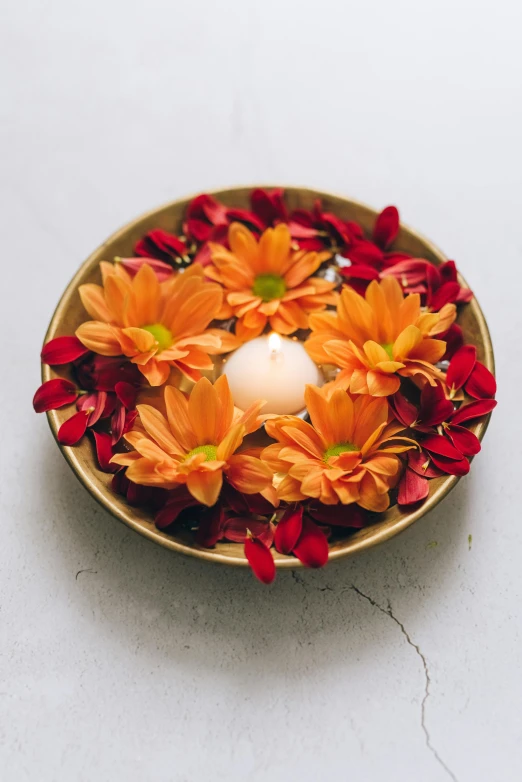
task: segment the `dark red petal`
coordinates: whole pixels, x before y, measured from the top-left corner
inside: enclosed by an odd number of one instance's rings
[[[338,526],[357,529],[362,528],[366,525],[366,518],[365,513],[361,507],[355,504],[347,505],[324,505],[318,502],[312,502],[307,508],[307,512],[315,521],[332,526]]]
[[[235,209],[229,209],[227,213],[228,222],[240,222],[245,224],[256,233],[262,232],[265,227],[261,220],[251,211],[244,209],[233,208]]]
[[[213,197],[208,194],[202,204],[203,210],[208,220],[214,225],[228,224],[227,216],[228,208]]]
[[[452,260],[450,260],[440,265],[439,269],[440,277],[443,282],[457,282],[457,270],[455,262]]]
[[[198,528],[195,535],[196,542],[200,545],[207,548],[212,548],[222,536],[225,519],[224,511],[221,504],[219,503],[210,508],[205,508],[201,514]]]
[[[437,312],[445,305],[451,302],[455,302],[460,292],[460,285],[456,282],[447,282],[442,285],[433,295],[429,297],[428,304],[430,310]]]
[[[156,510],[164,506],[168,495],[168,491],[159,487],[151,486],[142,486],[129,481],[126,495],[127,501],[130,505],[138,507],[146,506]]]
[[[432,454],[437,454],[447,458],[459,460],[462,458],[462,454],[448,441],[448,439],[440,435],[430,435],[421,441],[421,447]]]
[[[98,432],[93,430],[98,462],[102,471],[112,473],[117,471],[120,469],[118,465],[109,463],[113,453],[111,438],[109,434],[102,432]]]
[[[102,412],[101,417],[102,419],[110,417],[113,413],[118,403],[117,396],[113,393],[107,393],[105,405]]]
[[[132,429],[133,426],[138,414],[137,410],[127,412],[123,428],[122,435],[125,434]]]
[[[305,516],[303,519],[303,523],[301,535],[293,550],[294,555],[307,567],[316,568],[324,566],[328,559],[329,548],[327,539],[323,529],[318,526],[312,520]]]
[[[303,520],[303,508],[302,505],[288,509],[278,523],[276,528],[274,541],[276,549],[281,553],[289,555],[292,552],[302,532]]]
[[[254,574],[262,583],[269,584],[274,581],[276,573],[275,563],[271,551],[262,541],[257,538],[248,537],[245,542],[244,547],[245,555]]]
[[[271,544],[272,534],[270,530],[270,525],[268,521],[257,520],[250,517],[231,517],[225,520],[223,531],[223,537],[231,542],[244,543],[247,537],[247,529],[257,538],[261,537],[268,548]],[[265,538],[268,538],[269,543],[265,542]],[[268,536],[265,534],[269,531]]]
[[[261,515],[272,516],[275,509],[273,505],[260,494],[249,494],[244,496],[248,511],[252,514]]]
[[[269,192],[257,187],[251,194],[251,205],[253,211],[266,227],[270,226],[279,221],[287,221],[287,214],[283,199],[283,190],[279,189]]]
[[[89,349],[84,346],[75,336],[62,336],[54,339],[47,343],[43,348],[41,352],[41,359],[43,363],[51,365],[61,365],[69,363],[89,353]]]
[[[116,408],[111,418],[111,427],[112,444],[115,445],[122,437],[126,421],[126,411],[124,406],[120,403]]]
[[[161,229],[155,229],[146,234],[135,246],[134,250],[137,256],[142,256],[157,259],[167,264],[172,261],[176,262],[185,257],[188,251],[186,245],[180,238]]]
[[[409,505],[420,502],[428,496],[429,490],[429,483],[427,479],[411,469],[408,466],[400,480],[398,488],[398,496],[397,500],[400,505]]]
[[[463,345],[457,352],[452,359],[448,368],[446,379],[447,386],[451,390],[458,390],[466,383],[471,373],[476,362],[476,348],[471,345]]]
[[[421,391],[419,417],[423,424],[427,426],[436,426],[447,420],[454,413],[454,406],[452,402],[446,399],[443,387],[439,382],[433,387],[427,382]]]
[[[391,398],[392,408],[397,418],[404,426],[409,427],[413,425],[417,421],[419,414],[417,407],[408,400],[402,393],[396,392]]]
[[[497,389],[496,379],[493,375],[481,362],[477,361],[468,379],[465,384],[465,390],[468,395],[478,399],[493,397]]]
[[[124,381],[119,381],[114,385],[114,390],[121,403],[129,410],[134,409],[136,404],[138,389],[134,386]]]
[[[186,234],[198,242],[205,242],[209,240],[212,232],[212,225],[198,219],[190,218],[187,222],[184,227]]]
[[[85,411],[79,411],[63,423],[58,431],[57,437],[59,444],[71,446],[75,444],[84,436],[87,427],[88,415]]]
[[[40,413],[59,408],[72,403],[76,400],[78,393],[75,385],[71,381],[61,378],[56,378],[47,381],[40,386],[33,397],[33,407],[36,413]]]
[[[464,344],[463,332],[461,327],[457,324],[453,323],[449,330],[445,334],[441,334],[439,338],[446,342],[446,351],[442,359],[450,362],[456,353]]]
[[[379,214],[376,220],[373,232],[373,239],[382,249],[386,249],[393,242],[397,235],[399,230],[399,214],[396,206],[388,206]]]
[[[353,221],[347,221],[343,223],[345,232],[347,233],[351,242],[364,239],[364,232],[361,226],[357,222]]]
[[[464,476],[469,472],[470,466],[468,459],[464,457],[460,459],[449,459],[434,453],[431,456],[433,462],[443,473],[460,476]]]
[[[169,526],[175,522],[182,511],[190,507],[197,506],[197,502],[185,487],[172,491],[168,500],[155,516],[155,523],[158,529],[163,529]]]
[[[496,407],[497,401],[493,399],[488,399],[484,400],[479,400],[463,405],[451,416],[451,424],[459,424],[480,417],[489,413]]]
[[[441,471],[437,468],[433,466],[431,455],[424,451],[412,450],[407,453],[408,465],[412,470],[423,477],[429,478],[440,477]]]
[[[236,514],[240,516],[246,516],[249,510],[246,497],[236,489],[225,479],[221,491],[221,500],[224,506],[230,509]]]
[[[117,472],[113,477],[111,483],[111,488],[113,492],[122,496],[126,497],[129,485],[130,482],[126,476],[126,470],[124,469]]]
[[[480,442],[474,433],[462,426],[458,425],[451,425],[446,428],[446,433],[455,447],[465,456],[471,456],[477,454],[481,448]]]

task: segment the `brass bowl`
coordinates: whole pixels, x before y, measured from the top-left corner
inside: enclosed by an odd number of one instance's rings
[[[242,545],[226,542],[218,543],[214,549],[205,549],[196,544],[189,532],[181,530],[168,534],[155,528],[152,515],[143,509],[130,507],[123,498],[113,493],[110,486],[111,476],[98,469],[92,442],[84,438],[76,447],[59,446],[75,474],[95,499],[119,520],[146,537],[165,547],[184,554],[228,565],[247,565]],[[181,199],[151,211],[134,220],[107,239],[82,265],[64,292],[50,323],[44,342],[61,335],[71,335],[86,317],[77,290],[80,284],[100,281],[98,265],[101,260],[112,260],[114,256],[129,257],[137,240],[150,230],[158,228],[176,232],[180,230],[183,216],[190,199]],[[430,481],[429,496],[421,506],[411,511],[402,510],[396,505],[381,515],[380,521],[334,542],[330,548],[329,560],[333,560],[367,549],[400,533],[437,505],[458,482],[458,476],[445,476]],[[356,220],[369,232],[378,212],[353,200],[305,188],[287,187],[285,191],[289,209],[311,208],[316,198],[320,198],[326,211],[333,212],[344,220]],[[459,314],[459,323],[463,328],[466,341],[476,345],[479,359],[493,372],[494,368],[493,348],[485,319],[477,300],[473,299],[469,304],[463,305]],[[403,225],[393,247],[417,256],[424,257],[438,265],[447,260],[446,256],[432,243],[408,227]],[[231,207],[248,207],[251,187],[238,187],[215,192],[214,196]],[[70,408],[47,412],[50,427],[55,437],[60,426],[70,415]],[[296,568],[303,564],[296,558],[279,554],[273,550],[277,567]],[[475,424],[472,429],[479,439],[483,437],[489,422],[489,415]],[[59,375],[67,377],[67,371],[58,372],[44,364],[42,372],[44,382]]]

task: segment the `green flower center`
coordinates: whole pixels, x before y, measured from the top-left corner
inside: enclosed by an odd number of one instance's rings
[[[351,443],[342,443],[331,447],[326,450],[323,456],[323,462],[328,463],[331,457],[339,456],[343,453],[348,452],[354,452],[360,450],[357,446]]]
[[[393,343],[382,343],[381,346],[386,352],[389,357],[390,360],[393,360]]]
[[[205,454],[205,461],[213,461],[217,460],[217,446],[209,444],[207,445],[202,445],[198,446],[193,449],[186,455],[185,459],[188,459],[193,456],[201,453]]]
[[[157,342],[160,352],[167,349],[173,344],[173,337],[171,331],[162,324],[156,323],[140,327],[144,330],[151,334]]]
[[[284,280],[281,276],[274,274],[261,274],[256,277],[252,290],[253,293],[264,301],[270,301],[274,299],[281,299],[284,295],[286,291],[286,285]]]

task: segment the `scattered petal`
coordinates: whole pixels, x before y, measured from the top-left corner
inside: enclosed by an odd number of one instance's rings
[[[303,506],[297,506],[286,511],[278,523],[275,532],[275,547],[279,552],[287,555],[292,552],[302,532],[303,520]]]
[[[324,566],[328,559],[328,541],[323,529],[316,524],[310,519],[304,516],[301,535],[293,550],[294,555],[307,567],[316,568]]]
[[[33,407],[36,413],[40,413],[59,408],[74,402],[78,395],[78,391],[75,385],[71,381],[61,378],[54,378],[42,384],[36,392],[33,399]]]
[[[87,427],[88,417],[88,413],[81,411],[75,414],[63,423],[58,431],[57,438],[59,443],[63,445],[71,446],[77,443],[84,435]]]
[[[63,365],[74,361],[86,355],[90,352],[80,341],[76,336],[62,336],[54,339],[47,343],[43,348],[41,354],[41,359],[43,363],[50,365]]]
[[[258,538],[248,536],[244,545],[244,553],[254,574],[262,583],[269,584],[274,581],[276,573],[275,563],[270,549]]]

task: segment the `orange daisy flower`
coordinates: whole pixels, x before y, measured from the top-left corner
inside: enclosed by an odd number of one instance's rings
[[[455,320],[456,308],[454,304],[446,304],[438,313],[422,312],[419,294],[410,294],[405,298],[397,279],[386,278],[380,282],[371,281],[364,298],[349,287],[345,287],[340,295],[337,312],[316,313],[309,318],[312,334],[304,345],[312,359],[318,363],[334,364],[342,370],[335,382],[353,393],[388,397],[400,388],[400,377],[425,378],[432,386],[445,375],[434,366],[443,356],[446,350],[446,342],[432,337],[446,331]]]
[[[327,505],[356,503],[368,510],[378,512],[386,510],[389,505],[389,490],[395,486],[400,476],[400,461],[396,454],[414,448],[417,444],[408,438],[395,436],[405,428],[396,421],[388,423],[389,407],[386,399],[367,396],[353,396],[341,389],[334,389],[329,395],[323,390],[308,384],[305,394],[306,405],[311,419],[310,424],[295,416],[284,416],[266,421],[266,431],[278,442],[262,450],[261,458],[282,478],[276,488],[278,498],[292,503],[314,497]]]
[[[173,489],[183,483],[197,501],[210,507],[216,503],[222,486],[223,476],[240,492],[248,494],[260,493],[272,502],[277,502],[272,486],[272,471],[252,452],[236,453],[246,435],[258,429],[262,422],[259,412],[265,401],[254,402],[244,413],[235,408],[226,377],[222,375],[213,386],[205,377],[195,384],[188,398],[174,386],[166,386],[164,390],[166,416],[155,407],[145,404],[138,405],[139,425],[124,436],[135,451],[115,455],[111,462],[128,467],[126,476],[136,484]]]
[[[79,287],[82,304],[94,320],[83,323],[76,331],[76,335],[83,345],[98,354],[109,356],[126,355],[136,365],[152,386],[162,385],[168,378],[172,367],[176,367],[190,379],[197,380],[202,377],[200,370],[213,368],[210,355],[227,352],[238,346],[237,340],[225,330],[206,328],[221,310],[223,295],[221,287],[205,280],[203,269],[198,264],[160,283],[152,268],[145,263],[133,279],[121,265],[101,262],[103,286],[88,283]]]
[[[204,268],[207,276],[221,284],[225,289],[225,301],[220,317],[237,317],[236,334],[243,341],[252,339],[261,334],[268,322],[272,329],[282,334],[290,334],[299,329],[308,329],[309,314],[323,309],[336,301],[335,284],[318,277],[311,276],[331,254],[326,252],[292,251],[291,235],[287,225],[282,224],[264,231],[259,240],[242,224],[232,223],[229,228],[228,237],[230,250],[218,244],[210,244],[212,263]]]

